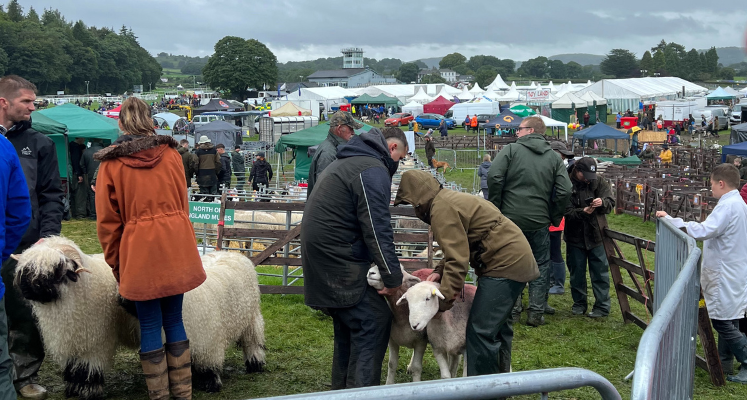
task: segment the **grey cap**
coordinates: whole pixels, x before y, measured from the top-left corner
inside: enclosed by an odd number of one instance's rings
[[[550,141],[551,149],[557,151],[566,156],[574,156],[573,152],[568,150],[566,145],[563,143],[559,141],[552,141],[551,143]]]
[[[259,157],[263,157],[263,158],[265,157],[265,153],[263,152],[259,152],[254,156]]]
[[[337,111],[330,118],[329,126],[333,127],[342,125],[346,125],[354,129],[360,129],[364,125],[356,121],[353,117],[351,113],[342,111]]]

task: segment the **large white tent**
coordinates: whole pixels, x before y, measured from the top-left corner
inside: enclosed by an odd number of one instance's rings
[[[616,79],[607,79],[599,81],[581,90],[579,94],[591,91],[608,100],[611,112],[631,110],[638,110],[639,102],[649,100],[673,100],[682,94],[683,86],[687,96],[705,92],[706,88],[677,77],[646,77],[642,78]]]
[[[587,101],[580,98],[572,93],[567,93],[561,97],[557,100],[552,103],[552,109],[567,109],[576,108],[580,108],[587,107]]]
[[[475,96],[467,90],[466,85],[463,90],[463,91],[456,95],[457,98],[461,101],[467,101],[473,99]]]
[[[497,101],[501,96],[491,90],[492,91],[487,91],[481,95],[481,96],[491,100],[493,101]]]
[[[340,87],[318,87],[316,88],[300,88],[300,96],[298,91],[295,91],[283,97],[283,99],[292,100],[314,100],[324,104],[326,110],[332,110],[333,107],[338,107],[342,104],[348,104],[346,97],[357,97],[358,95],[355,91]]]
[[[498,74],[491,84],[489,84],[486,88],[486,90],[500,91],[509,89],[509,86],[505,83],[500,74]]]
[[[429,102],[433,101],[433,98],[427,94],[426,93],[422,87],[421,87],[416,94],[408,99],[409,102],[413,102],[413,101],[421,104],[425,104]]]
[[[568,127],[566,123],[559,121],[553,119],[540,114],[539,116],[543,121],[545,123],[546,127],[551,127],[564,128],[565,134],[565,141],[569,140],[568,139]]]
[[[481,94],[486,91],[481,88],[480,87],[478,83],[475,83],[475,84],[472,89],[468,90],[471,91],[469,92],[475,95]]]
[[[510,101],[512,102],[515,101],[521,100],[521,95],[514,85],[507,93],[506,93],[498,98],[498,100],[503,102]]]
[[[434,99],[437,99],[438,97],[442,97],[446,99],[451,101],[456,95],[452,93],[444,87],[434,96]]]
[[[597,104],[598,105],[605,105],[607,104],[607,100],[605,99],[593,92],[587,92],[578,97],[584,100],[588,102],[586,103],[592,104],[595,100]]]
[[[419,102],[412,101],[402,107],[402,112],[409,113],[410,113],[415,117],[419,116],[419,115],[423,114],[423,104],[417,103]]]

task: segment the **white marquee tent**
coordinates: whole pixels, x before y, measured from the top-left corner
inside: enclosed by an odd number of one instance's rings
[[[521,100],[522,95],[519,92],[516,88],[512,83],[512,88],[506,93],[498,98],[499,101],[504,101],[502,102],[511,101],[516,101]]]
[[[569,140],[568,139],[568,126],[564,122],[558,121],[540,114],[539,116],[543,121],[547,127],[562,128],[560,127],[564,128],[565,134],[565,141]]]
[[[461,101],[467,101],[472,99],[476,96],[475,95],[469,92],[465,85],[464,90],[455,96]]]
[[[500,74],[498,74],[491,84],[489,84],[486,88],[486,90],[500,91],[509,89],[509,86],[505,83]]]
[[[410,113],[415,117],[419,116],[419,115],[423,114],[423,104],[417,103],[419,102],[412,101],[402,107],[402,112],[409,113]]]
[[[552,109],[569,109],[574,107],[579,108],[587,107],[587,101],[580,98],[572,93],[568,93],[552,103]]]
[[[581,90],[576,94],[581,94],[591,91],[607,100],[612,113],[628,110],[638,110],[640,101],[656,101],[673,100],[680,96],[684,86],[686,96],[706,92],[706,88],[677,77],[645,77],[643,78],[613,79],[601,80]]]
[[[480,87],[478,83],[475,83],[475,84],[472,89],[469,90],[469,92],[475,95],[481,94],[482,93],[486,91],[481,88]]]
[[[433,98],[427,94],[426,93],[422,87],[421,87],[416,94],[408,99],[409,103],[414,101],[421,104],[425,104],[429,102],[433,101]]]

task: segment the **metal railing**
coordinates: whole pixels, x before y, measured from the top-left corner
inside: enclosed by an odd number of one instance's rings
[[[603,400],[621,400],[621,396],[609,381],[597,373],[579,368],[559,368],[552,369],[479,376],[455,379],[421,382],[343,390],[276,397],[271,399],[282,400],[369,400],[394,399],[425,400],[489,399],[501,397],[535,394],[542,394],[542,399],[547,399],[547,393],[586,387],[592,387],[598,392]]]
[[[699,265],[701,253],[694,240],[665,220],[661,219],[657,221],[655,272],[656,276],[655,295],[655,314],[648,327],[644,332],[638,347],[636,358],[631,400],[680,399],[692,399],[693,391],[698,322],[698,307],[700,296],[700,270]]]

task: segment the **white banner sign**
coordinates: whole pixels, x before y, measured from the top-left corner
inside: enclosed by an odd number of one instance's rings
[[[548,89],[540,89],[542,90],[527,91],[527,101],[533,101],[546,100],[548,99],[550,94],[550,90]]]

